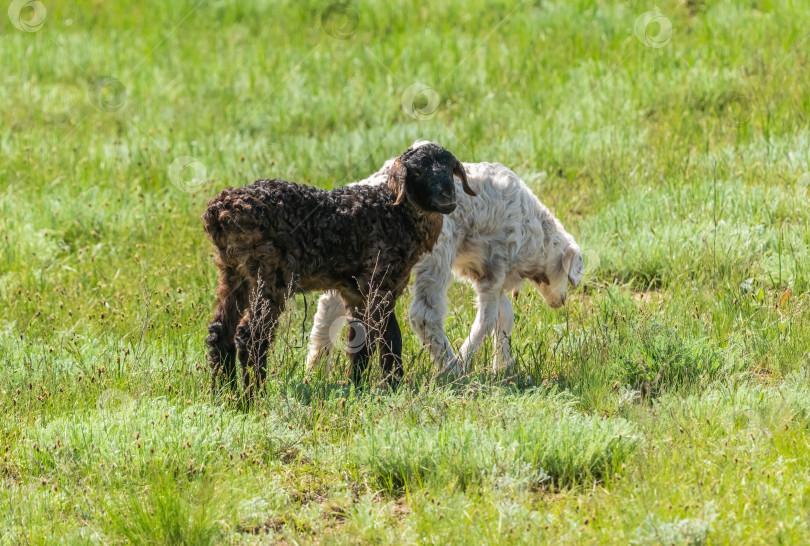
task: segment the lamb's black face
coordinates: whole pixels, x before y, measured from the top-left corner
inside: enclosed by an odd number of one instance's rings
[[[409,197],[418,208],[428,211],[438,212],[446,214],[456,209],[456,193],[453,178],[453,172],[455,165],[458,161],[450,152],[435,144],[426,144],[403,154],[401,159],[407,170],[406,191]]]
[[[456,209],[456,190],[453,178],[454,174],[461,178],[465,192],[471,195],[476,195],[469,187],[463,166],[453,154],[436,144],[430,143],[418,147],[408,149],[395,163],[389,175],[399,187],[400,195],[398,203],[406,196],[417,208],[427,212],[436,212],[447,214]]]

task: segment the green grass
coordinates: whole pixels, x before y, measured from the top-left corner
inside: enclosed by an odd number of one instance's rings
[[[42,2],[47,16],[37,32],[19,30],[6,17],[0,26],[3,90],[0,102],[0,543],[312,543],[800,543],[806,541],[810,503],[810,375],[810,89],[807,85],[810,17],[803,2],[784,0],[658,2],[659,19],[637,37],[636,21],[654,5],[642,2],[473,0],[437,3],[366,0],[342,7],[313,1]],[[499,161],[512,167],[560,218],[585,251],[587,276],[563,310],[551,310],[528,285],[516,298],[515,373],[507,377],[489,375],[490,343],[469,378],[433,381],[432,365],[405,321],[409,294],[397,306],[405,336],[406,383],[396,394],[379,387],[357,392],[346,382],[346,358],[338,356],[331,375],[304,373],[305,344],[316,297],[298,298],[283,320],[265,395],[248,408],[232,393],[211,392],[203,344],[217,276],[200,218],[207,201],[223,187],[278,176],[331,189],[364,177],[418,138],[437,140],[464,161]],[[459,283],[452,285],[448,337],[460,344],[474,316],[472,289]],[[402,105],[404,92],[416,83],[433,89]],[[22,18],[37,27],[30,6]]]

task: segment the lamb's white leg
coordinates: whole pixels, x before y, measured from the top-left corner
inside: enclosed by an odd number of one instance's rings
[[[493,364],[493,371],[497,372],[501,369],[510,369],[514,362],[510,350],[510,343],[511,335],[514,324],[514,312],[510,301],[505,293],[501,293],[499,300],[498,314],[495,327],[495,354]]]
[[[334,347],[330,334],[339,331],[342,327],[342,322],[336,324],[337,321],[345,321],[346,311],[342,300],[336,291],[327,291],[318,299],[318,306],[310,336],[307,364],[307,368],[311,369],[323,357],[329,355]]]
[[[476,317],[469,336],[462,345],[458,357],[459,363],[465,371],[468,364],[475,355],[484,341],[495,328],[498,314],[502,283],[481,283],[475,288],[478,292],[478,308]]]
[[[451,269],[455,252],[452,246],[440,239],[433,251],[418,262],[414,269],[415,277],[412,302],[409,311],[409,323],[424,347],[426,346],[435,365],[443,370],[454,357],[452,348],[444,330],[444,324],[447,313],[447,289],[452,280]]]

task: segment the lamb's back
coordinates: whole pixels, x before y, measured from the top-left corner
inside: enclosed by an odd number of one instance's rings
[[[393,205],[397,196],[384,185],[342,187],[330,191],[277,179],[264,179],[243,187],[226,189],[210,202],[204,218],[207,232],[223,256],[243,256],[251,253],[283,261],[304,277],[328,270],[339,276],[353,275],[368,269],[368,262],[383,254],[391,258],[408,255],[414,239],[414,226],[401,207]]]

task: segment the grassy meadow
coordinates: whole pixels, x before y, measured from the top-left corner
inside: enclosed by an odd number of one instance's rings
[[[199,544],[309,543],[486,544],[694,544],[803,543],[810,534],[810,266],[810,13],[800,0],[661,0],[657,2],[590,0],[311,1],[13,0],[0,27],[0,543]],[[346,358],[336,354],[330,374],[305,371],[306,340],[318,295],[299,296],[283,318],[264,395],[248,406],[232,391],[211,391],[204,344],[217,274],[200,218],[207,201],[224,187],[277,176],[330,189],[363,178],[419,137],[439,142],[464,161],[498,161],[513,168],[577,239],[586,257],[586,277],[562,310],[551,310],[529,285],[515,298],[514,373],[492,375],[490,343],[467,378],[435,381],[429,358],[407,326],[408,293],[397,306],[404,337],[405,384],[394,394],[380,384],[358,391],[346,382]],[[475,315],[473,289],[455,282],[447,331],[458,347]]]

